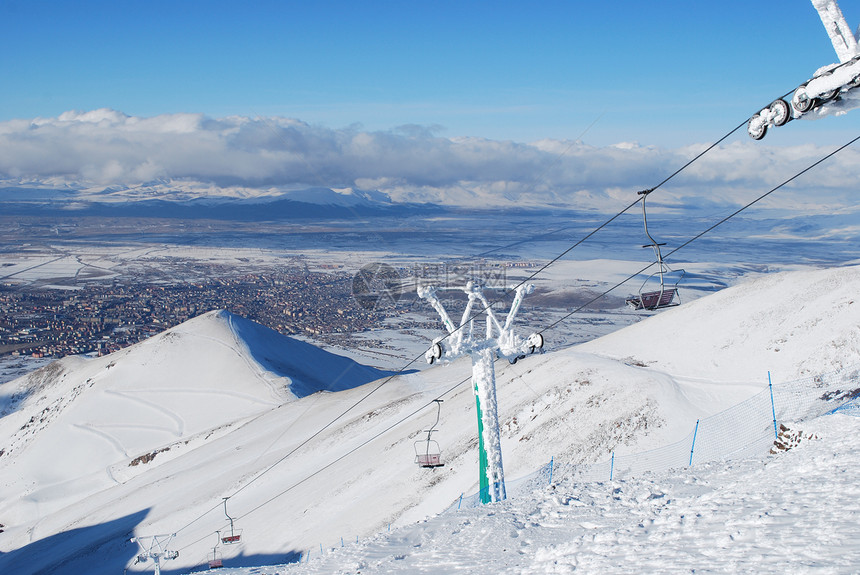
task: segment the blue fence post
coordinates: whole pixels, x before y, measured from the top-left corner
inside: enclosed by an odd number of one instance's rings
[[[611,457],[610,476],[610,480],[611,482],[613,478],[614,466],[614,452],[612,452]]]
[[[460,510],[463,496],[463,494],[461,491],[461,495],[458,502],[458,508],[456,509]]]
[[[776,421],[775,412],[775,408],[772,388],[771,375],[770,371],[768,371],[768,376],[770,395],[772,407],[772,413],[774,430],[775,438],[778,439],[777,425]]]
[[[322,555],[323,553],[323,547],[321,543],[320,544],[320,551]]]
[[[690,453],[689,466],[692,466],[692,462],[694,449],[697,436],[697,433],[699,424],[699,420],[697,419],[696,425],[694,431],[694,435],[691,447]]]
[[[551,485],[552,483],[553,469],[554,460],[554,456],[551,456],[550,467],[549,480],[549,484]]]
[[[344,547],[344,541],[342,535],[341,538],[342,547]]]

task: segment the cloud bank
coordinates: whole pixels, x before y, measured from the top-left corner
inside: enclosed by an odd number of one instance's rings
[[[102,109],[88,112],[67,112],[58,117],[0,122],[0,177],[5,185],[49,185],[91,190],[141,186],[154,181],[170,183],[169,190],[202,189],[209,195],[238,191],[246,198],[281,191],[319,187],[379,190],[396,202],[425,202],[463,206],[550,206],[594,210],[612,210],[635,199],[637,190],[656,185],[707,147],[703,143],[673,150],[627,143],[598,148],[581,142],[549,140],[526,143],[470,138],[443,138],[433,129],[407,125],[390,131],[369,132],[355,126],[335,130],[283,117],[254,118],[242,117],[211,118],[200,114],[173,114],[144,118]],[[654,198],[655,207],[681,211],[700,206],[739,206],[792,176],[831,150],[808,146],[774,148],[748,140],[742,130],[734,140],[712,151],[666,184]],[[769,206],[796,212],[823,213],[854,208],[860,149],[849,148],[784,189]]]

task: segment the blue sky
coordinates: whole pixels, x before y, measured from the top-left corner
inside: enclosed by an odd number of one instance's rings
[[[557,2],[341,2],[95,1],[63,2],[0,0],[0,187],[60,187],[98,194],[107,187],[134,190],[125,197],[260,196],[321,187],[377,190],[396,200],[468,206],[562,206],[611,211],[629,202],[630,194],[661,181],[709,144],[838,58],[809,0]],[[860,134],[860,109],[841,116],[789,123],[754,143],[742,129],[664,189],[662,203],[675,211],[712,206],[719,211],[745,203]],[[780,192],[779,208],[806,214],[858,210],[855,194],[860,143]],[[859,3],[842,1],[850,24],[860,24]]]
[[[713,140],[765,104],[809,77],[816,68],[837,59],[809,0],[618,2],[339,2],[95,1],[63,2],[0,0],[0,66],[4,86],[0,93],[0,119],[52,117],[69,110],[115,109],[130,115],[146,117],[169,113],[201,113],[217,118],[234,115],[290,117],[334,129],[357,125],[366,130],[387,130],[411,124],[429,127],[442,137],[470,136],[525,142],[546,138],[575,139],[596,120],[582,139],[597,146],[626,141],[672,147]],[[860,129],[860,111],[841,118],[831,118],[769,135],[772,144],[797,144],[810,138],[820,143],[841,142]],[[850,24],[860,23],[860,6],[844,0],[842,7]]]

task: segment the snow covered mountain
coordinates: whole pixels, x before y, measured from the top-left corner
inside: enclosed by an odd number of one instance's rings
[[[48,515],[86,496],[125,481],[143,471],[156,457],[160,462],[178,457],[197,442],[222,435],[249,418],[320,390],[334,391],[352,388],[387,374],[330,353],[221,310],[203,315],[130,348],[98,359],[65,358],[7,385],[6,410],[15,409],[0,420],[0,435],[3,439],[0,466],[0,512],[6,525]]]
[[[354,387],[384,374],[355,366],[358,375],[312,394],[339,371],[337,367],[314,381],[292,373],[316,374],[315,368],[334,359],[318,357],[253,324],[223,313],[206,315],[117,354],[96,360],[68,359],[6,385],[22,392],[5,403],[7,414],[0,423],[0,486],[3,490],[0,506],[0,573],[106,573],[147,571],[147,565],[131,565],[138,550],[129,537],[176,533],[171,547],[181,554],[167,566],[182,573],[205,565],[228,523],[222,504],[225,496],[242,542],[216,549],[228,567],[284,563],[345,537],[345,543],[410,524],[448,508],[461,494],[475,492],[477,481],[474,399],[469,381],[470,365],[465,361]],[[534,356],[516,364],[496,364],[505,471],[510,480],[531,473],[551,459],[569,463],[600,461],[611,451],[632,453],[669,443],[687,434],[697,420],[759,392],[770,369],[782,380],[860,362],[860,315],[851,293],[860,280],[860,267],[769,275],[675,308],[589,344]],[[444,398],[438,436],[446,466],[433,470],[419,469],[413,462],[415,444],[435,418],[433,398]],[[531,514],[514,509],[507,519],[487,520],[483,537],[496,541],[502,527],[532,540],[540,537],[525,524]],[[520,546],[518,564],[549,572],[566,551],[547,548],[538,555]],[[328,564],[331,570],[363,571],[374,561],[345,554],[345,563]],[[550,500],[533,502],[549,513],[535,524],[550,527],[562,510]],[[634,509],[643,510],[651,500],[646,481],[629,496]],[[439,572],[438,555],[430,552],[425,563],[409,563],[416,571]],[[401,531],[413,546],[427,543],[426,530]],[[615,523],[593,519],[604,542],[615,541],[601,530],[618,528]],[[576,506],[601,506],[602,496],[580,498]],[[373,552],[402,554],[402,546],[382,546]],[[492,516],[492,510],[478,510],[467,517]],[[569,503],[574,494],[557,495]]]
[[[332,218],[353,216],[357,213],[389,215],[414,210],[415,204],[393,204],[387,194],[373,190],[317,187],[304,189],[221,187],[209,183],[163,179],[132,185],[95,186],[79,183],[67,183],[60,187],[51,187],[40,183],[0,182],[0,196],[7,214],[22,216],[42,216],[67,217],[71,209],[78,216],[86,215],[114,217],[162,217],[196,219],[208,218],[250,221],[315,217]]]
[[[205,201],[208,205],[241,200],[258,203],[269,203],[281,200],[326,206],[383,206],[392,203],[387,195],[379,191],[350,188],[334,188],[318,187],[302,189],[281,188],[276,186],[265,189],[236,186],[231,187],[217,186],[211,183],[163,178],[130,185],[97,186],[79,182],[64,182],[60,187],[50,182],[36,182],[0,180],[0,199],[9,202],[21,202],[38,203],[47,201],[62,202],[117,204],[126,204],[130,202],[159,200],[173,204],[190,201]]]

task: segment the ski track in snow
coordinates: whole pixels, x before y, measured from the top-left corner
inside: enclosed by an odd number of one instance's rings
[[[102,427],[110,427],[108,426],[96,426],[92,424],[71,424],[72,428],[81,430],[86,432],[91,433],[104,440],[109,444],[114,447],[119,457],[128,457],[127,451],[120,441],[114,436],[107,432],[99,428]],[[113,478],[110,472],[110,466],[107,466],[107,474]],[[139,428],[139,426],[134,426],[135,430]]]
[[[184,435],[185,429],[185,421],[173,410],[167,408],[162,404],[132,395],[133,391],[118,391],[107,389],[102,392],[106,395],[113,395],[151,409],[156,412],[163,415],[169,420],[173,421],[175,425],[175,430],[170,430],[162,425],[135,425],[126,427],[140,429],[155,429],[161,431],[166,431],[177,437]],[[147,389],[136,393],[146,393],[157,391]],[[176,392],[181,390],[170,390],[170,392]]]

